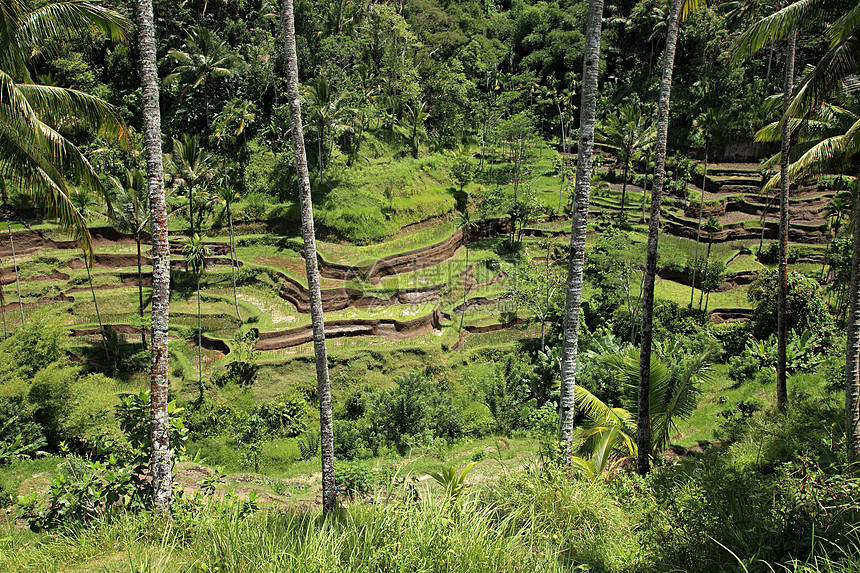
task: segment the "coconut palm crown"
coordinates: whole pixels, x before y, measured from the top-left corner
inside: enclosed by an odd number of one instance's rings
[[[98,98],[76,90],[51,86],[38,85],[30,75],[27,65],[29,56],[37,50],[45,57],[51,57],[62,45],[61,41],[85,31],[100,33],[114,41],[125,41],[131,23],[118,13],[89,2],[78,0],[62,0],[38,7],[24,0],[0,0],[0,177],[29,197],[32,204],[58,220],[63,228],[71,232],[89,257],[93,251],[84,216],[72,201],[76,186],[105,191],[89,160],[61,133],[73,131],[85,131],[108,140],[127,141],[127,132],[124,122],[114,107]]]

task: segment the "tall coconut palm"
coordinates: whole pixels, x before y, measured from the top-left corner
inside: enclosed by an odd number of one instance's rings
[[[151,386],[150,419],[152,449],[150,460],[153,488],[154,509],[157,513],[164,514],[169,511],[172,500],[172,483],[169,442],[168,393],[168,336],[170,268],[170,253],[167,224],[167,211],[163,173],[161,141],[161,128],[155,34],[152,0],[138,0],[136,15],[141,66],[144,141],[146,153],[146,165],[151,216],[150,220],[152,243],[153,274],[152,287]]]
[[[669,11],[661,81],[657,112],[657,130],[655,142],[655,173],[651,201],[642,302],[642,319],[637,419],[637,444],[638,450],[637,469],[640,474],[647,474],[650,469],[651,433],[649,395],[653,317],[654,286],[656,278],[657,250],[661,205],[665,174],[670,97],[676,47],[680,21],[702,4],[702,0],[672,0]]]
[[[778,410],[783,411],[787,404],[787,376],[786,361],[787,339],[787,300],[788,282],[787,259],[789,215],[790,157],[792,134],[792,121],[780,121],[780,204],[778,297],[777,400]],[[792,93],[794,86],[794,67],[795,51],[798,29],[808,24],[796,19],[798,6],[814,7],[822,4],[822,0],[801,0],[759,21],[744,32],[738,39],[733,47],[736,61],[746,59],[762,47],[768,41],[786,40],[783,100],[783,118],[790,117],[788,113],[792,103]]]
[[[713,233],[717,232],[721,227],[720,222],[713,216],[709,216],[704,225],[704,229],[708,235],[708,244],[707,251],[703,267],[702,287],[700,290],[699,310],[702,310],[702,301],[705,289],[704,283],[705,283],[710,263],[710,256],[713,243]],[[705,312],[707,312],[707,300],[706,298],[705,308]],[[710,288],[708,291],[708,299],[710,292]]]
[[[180,80],[187,83],[180,93],[180,101],[188,90],[202,86],[204,101],[206,127],[210,128],[209,97],[209,79],[230,77],[235,74],[241,61],[241,57],[233,51],[227,42],[220,39],[215,32],[199,25],[191,29],[185,41],[184,50],[171,49],[166,56],[176,62],[176,66],[173,70],[164,80],[166,85]]]
[[[206,259],[210,254],[210,250],[208,246],[203,243],[199,235],[195,233],[190,239],[188,239],[183,247],[183,255],[187,266],[191,268],[195,283],[197,302],[197,320],[198,324],[197,333],[198,357],[198,386],[201,400],[203,396],[202,367],[202,324],[201,303],[200,278],[206,267]]]
[[[5,296],[3,292],[2,285],[0,285],[0,314],[2,314],[2,318],[4,333],[4,340],[8,339],[8,330],[7,326],[5,304],[6,306]]]
[[[142,275],[141,246],[142,235],[149,223],[150,215],[150,207],[145,173],[138,169],[126,170],[124,181],[114,177],[111,178],[116,196],[114,203],[115,208],[110,211],[111,218],[119,230],[133,234],[135,239],[137,250],[137,277],[139,300],[139,316],[142,320],[144,316],[144,305]],[[146,340],[145,329],[141,326],[141,344],[146,347]]]
[[[780,214],[779,237],[779,266],[778,321],[777,336],[778,340],[777,359],[777,383],[776,388],[778,409],[783,412],[787,405],[787,368],[786,359],[788,330],[787,326],[788,264],[787,258],[789,225],[789,198],[790,176],[789,171],[791,140],[791,122],[784,122],[782,127],[780,157]],[[783,115],[788,111],[794,82],[794,70],[797,29],[790,31],[787,41],[785,56],[785,73],[783,99]]]
[[[818,107],[837,86],[858,72],[860,51],[860,5],[853,6],[846,12],[842,11],[842,5],[832,0],[800,0],[758,23],[750,40],[742,46],[751,53],[770,38],[783,38],[800,26],[832,21],[824,35],[830,42],[830,47],[812,71],[804,77],[795,89],[795,93],[780,122],[791,124],[792,118],[805,117],[812,110]],[[860,367],[860,292],[860,225],[855,224],[854,231],[846,343],[845,393],[846,397],[846,435],[849,462],[853,464],[860,460]],[[838,164],[844,165],[860,153],[860,123],[855,123],[843,134],[822,140],[789,168],[791,177],[830,171]],[[854,199],[855,221],[860,217],[860,200]]]
[[[234,299],[234,304],[238,320],[242,323],[242,319],[238,303],[237,289],[236,280],[236,272],[237,260],[233,225],[232,212],[231,208],[234,202],[240,200],[240,195],[231,179],[229,173],[226,173],[222,181],[222,185],[216,187],[216,192],[219,198],[225,205],[224,209],[228,220],[230,249],[231,269],[231,274]]]
[[[718,122],[717,114],[710,108],[698,116],[694,121],[694,128],[703,139],[704,147],[704,165],[701,189],[700,205],[698,217],[695,253],[694,252],[693,272],[691,284],[691,297],[689,307],[692,308],[698,267],[698,254],[701,234],[703,213],[704,197],[707,179],[709,152],[709,146],[712,133]]]
[[[469,267],[469,248],[468,244],[473,230],[477,227],[477,223],[472,220],[468,204],[460,214],[459,219],[459,223],[463,234],[462,241],[465,251],[465,269],[463,275],[463,285],[464,291],[460,322],[458,332],[462,332],[463,328],[464,319],[466,311],[466,305],[468,290],[468,283],[467,283]]]
[[[427,106],[426,102],[422,100],[418,100],[414,105],[406,105],[408,112],[408,118],[412,128],[412,150],[413,158],[417,159],[419,155],[419,139],[420,135],[419,131],[431,114],[427,110]]]
[[[284,47],[288,73],[287,84],[293,147],[299,186],[305,259],[311,310],[312,326],[320,410],[320,422],[323,506],[323,514],[330,514],[336,507],[336,494],[334,472],[334,448],[330,384],[326,350],[324,321],[315,242],[311,192],[303,133],[298,78],[298,62],[295,39],[294,9],[292,0],[284,0],[281,21],[284,37]]]
[[[195,203],[195,192],[207,184],[216,176],[218,167],[220,163],[217,157],[202,146],[200,136],[196,134],[192,135],[184,134],[178,139],[173,137],[171,153],[165,155],[166,164],[169,171],[172,175],[172,185],[187,189],[190,229],[190,237],[194,235],[199,229],[195,230],[194,217]]]
[[[13,267],[15,278],[18,301],[22,326],[25,322],[25,317],[23,307],[23,300],[21,295],[20,278],[18,264],[14,244],[13,235],[9,218],[7,213],[6,220],[7,228],[9,236],[12,257]]]
[[[629,171],[635,154],[640,153],[654,145],[656,133],[655,128],[651,125],[649,116],[642,113],[641,106],[636,103],[629,102],[621,106],[617,113],[612,113],[608,115],[600,131],[600,141],[617,152],[617,159],[622,165],[622,195],[619,215],[620,221],[625,222],[625,216],[624,212]]]
[[[304,90],[304,103],[311,116],[311,122],[316,126],[318,145],[318,176],[320,185],[324,185],[324,175],[325,157],[329,152],[327,145],[334,129],[345,129],[349,127],[345,122],[346,118],[354,111],[344,106],[345,96],[341,93],[336,93],[330,83],[321,77],[311,81]]]
[[[582,94],[576,176],[574,192],[574,202],[572,214],[570,251],[566,284],[566,296],[562,348],[558,438],[565,446],[567,455],[571,454],[575,403],[575,389],[584,263],[587,222],[590,198],[597,97],[597,87],[603,7],[603,0],[589,0],[586,28],[586,41],[583,66]]]

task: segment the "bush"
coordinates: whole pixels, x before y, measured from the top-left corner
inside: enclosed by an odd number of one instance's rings
[[[337,459],[350,460],[365,458],[370,457],[371,452],[368,447],[365,437],[365,431],[363,423],[350,420],[334,420],[334,454]]]
[[[335,464],[335,481],[338,493],[351,499],[357,495],[361,496],[372,492],[374,480],[373,472],[365,464],[346,462]]]
[[[406,452],[412,436],[430,435],[439,437],[456,438],[462,435],[464,422],[461,408],[455,405],[450,397],[440,392],[436,386],[418,373],[412,372],[395,378],[395,387],[371,394],[367,401],[368,420],[370,432],[374,433],[393,446],[402,454]]]
[[[302,397],[294,394],[285,394],[278,397],[272,402],[259,405],[255,413],[264,425],[268,433],[279,436],[288,437],[294,437],[303,433],[307,426],[307,403]]]
[[[23,399],[0,399],[0,465],[14,460],[32,456],[37,453],[40,448],[47,444],[41,426],[24,415]]]
[[[62,359],[65,354],[65,344],[67,329],[61,317],[40,312],[31,317],[25,324],[14,331],[11,336],[0,344],[0,363],[4,364],[4,369],[0,376],[0,380],[5,376],[16,375],[26,379],[31,377],[37,372]]]
[[[779,243],[777,242],[765,244],[757,253],[757,257],[760,262],[767,265],[774,265],[779,263]],[[800,251],[798,247],[794,245],[789,245],[787,251],[787,257],[788,263],[796,263],[800,255]]]
[[[809,331],[819,334],[820,338],[824,338],[826,343],[833,330],[833,320],[826,303],[821,294],[818,282],[797,272],[789,272],[788,277],[787,315],[788,329],[800,332]],[[754,323],[754,332],[759,339],[765,339],[777,330],[778,279],[776,270],[772,270],[759,275],[749,288],[748,297],[753,304],[752,319]]]

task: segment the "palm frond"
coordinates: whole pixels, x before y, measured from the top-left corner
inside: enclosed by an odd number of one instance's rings
[[[810,73],[806,74],[796,89],[784,117],[797,117],[803,115],[820,104],[825,95],[834,91],[835,87],[844,79],[855,73],[860,67],[860,22],[842,37],[829,49]]]
[[[114,42],[125,43],[132,26],[129,20],[117,12],[89,1],[79,0],[59,0],[29,11],[21,21],[17,36],[34,46],[43,46],[53,39],[66,38],[83,30],[88,30],[104,36]]]
[[[680,16],[680,21],[684,21],[694,12],[703,7],[707,7],[707,0],[684,0]]]
[[[16,84],[18,91],[26,98],[41,121],[58,130],[78,130],[83,129],[98,136],[119,142],[127,147],[129,140],[129,133],[124,121],[116,108],[112,105],[97,97],[72,89],[30,84]]]
[[[731,48],[730,53],[733,63],[737,65],[749,59],[767,44],[785,39],[792,31],[810,23],[820,21],[819,17],[829,12],[829,5],[827,0],[799,0],[758,21],[740,35]]]

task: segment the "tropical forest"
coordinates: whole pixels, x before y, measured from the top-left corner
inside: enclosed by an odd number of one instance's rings
[[[186,573],[365,572],[638,572],[850,573],[860,565],[860,3],[836,0],[0,0],[0,572]]]

